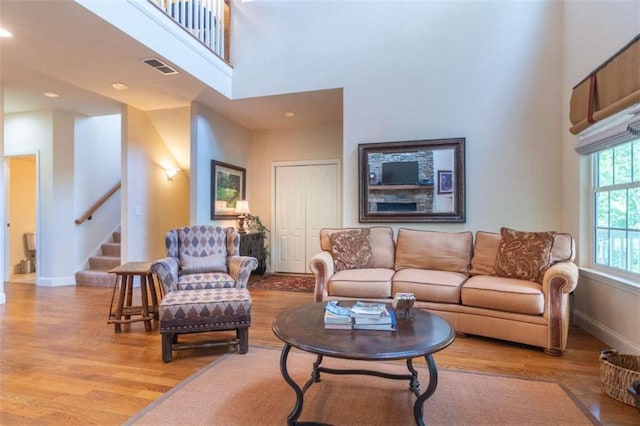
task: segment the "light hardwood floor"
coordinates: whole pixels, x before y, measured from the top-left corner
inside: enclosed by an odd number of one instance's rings
[[[0,424],[121,424],[144,407],[225,352],[222,348],[196,349],[176,352],[172,363],[161,362],[160,338],[156,323],[152,332],[145,332],[142,322],[123,327],[123,333],[115,333],[113,326],[106,323],[112,291],[108,288],[86,287],[67,287],[47,288],[21,283],[4,283],[8,302],[0,307]],[[510,343],[476,337],[457,338],[451,346],[434,355],[439,368],[459,369],[558,381],[579,401],[606,425],[640,425],[640,415],[637,409],[618,402],[601,393],[599,374],[599,352],[606,345],[573,326],[569,338],[569,348],[563,357],[550,357],[538,349]],[[280,341],[271,332],[271,322],[275,316],[289,306],[312,301],[311,294],[262,290],[252,290],[253,304],[253,318],[250,330],[250,345],[281,347]]]

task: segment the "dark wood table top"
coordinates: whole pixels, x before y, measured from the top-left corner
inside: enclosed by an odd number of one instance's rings
[[[414,320],[397,319],[397,331],[351,330],[324,329],[324,303],[311,303],[297,306],[287,309],[275,319],[272,326],[274,334],[284,342],[290,345],[314,354],[339,358],[365,360],[385,360],[413,358],[434,353],[446,347],[454,341],[455,334],[450,325],[441,317],[416,308]]]

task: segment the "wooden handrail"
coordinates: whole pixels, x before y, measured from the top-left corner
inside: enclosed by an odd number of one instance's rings
[[[92,214],[114,194],[121,186],[121,182],[119,182],[114,186],[104,195],[86,211],[87,212],[73,222],[77,224],[81,224],[92,216]]]

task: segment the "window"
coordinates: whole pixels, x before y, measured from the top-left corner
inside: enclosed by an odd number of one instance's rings
[[[594,235],[593,260],[594,266],[612,270],[618,270],[640,275],[640,136],[627,142],[595,152],[593,156],[593,204],[594,208],[593,223]]]

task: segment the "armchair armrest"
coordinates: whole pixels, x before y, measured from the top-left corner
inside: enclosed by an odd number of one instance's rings
[[[313,256],[309,263],[310,270],[314,273],[315,277],[314,302],[321,302],[327,294],[325,286],[329,279],[334,273],[334,265],[333,258],[328,251],[323,251]]]
[[[163,287],[165,294],[169,292],[177,290],[178,276],[179,264],[177,259],[172,257],[166,257],[152,263],[151,271],[159,280]]]
[[[247,288],[248,280],[252,271],[256,269],[258,265],[258,262],[256,258],[248,256],[229,256],[227,259],[227,265],[229,273],[236,283],[236,288]]]

